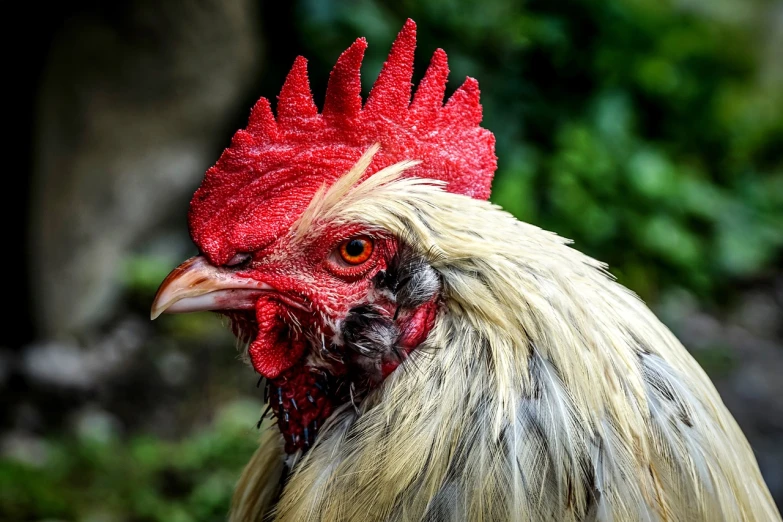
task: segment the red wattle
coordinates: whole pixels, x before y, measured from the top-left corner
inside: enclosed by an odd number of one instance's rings
[[[295,365],[303,355],[306,346],[305,341],[286,325],[282,318],[284,312],[282,304],[270,297],[261,297],[256,305],[256,318],[258,325],[258,333],[256,339],[250,344],[248,352],[254,369],[261,375],[270,379],[278,377],[281,373]]]

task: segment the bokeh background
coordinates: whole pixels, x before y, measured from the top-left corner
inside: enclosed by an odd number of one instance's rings
[[[492,198],[516,216],[574,239],[575,247],[609,263],[620,281],[639,293],[684,342],[712,377],[752,444],[767,481],[779,504],[783,501],[783,2],[771,0],[421,0],[389,1],[303,0],[271,3],[252,0],[123,0],[115,2],[66,2],[44,9],[31,3],[10,24],[23,24],[22,37],[11,45],[5,85],[19,91],[5,103],[22,115],[6,152],[3,257],[7,310],[0,350],[0,520],[149,521],[181,522],[224,519],[234,481],[254,448],[262,395],[252,370],[239,362],[233,339],[214,315],[166,316],[152,324],[147,313],[157,285],[171,268],[195,251],[187,236],[186,213],[190,196],[259,96],[275,97],[296,54],[307,55],[315,99],[322,101],[329,70],[341,51],[360,35],[371,43],[363,69],[365,89],[371,85],[404,18],[413,17],[420,27],[415,79],[419,80],[435,47],[443,47],[451,57],[451,91],[468,75],[480,79],[486,126],[497,136],[499,166]]]

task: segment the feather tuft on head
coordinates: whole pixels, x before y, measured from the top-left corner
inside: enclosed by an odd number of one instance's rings
[[[443,181],[448,191],[482,199],[488,198],[496,163],[493,134],[479,126],[482,115],[477,81],[469,77],[444,106],[443,101],[448,73],[447,57],[443,49],[436,50],[429,66],[411,101],[413,62],[416,39],[416,24],[409,18],[400,32],[366,103],[362,106],[360,69],[367,42],[360,37],[340,56],[330,75],[323,111],[319,113],[310,90],[306,61],[302,56],[296,59],[279,95],[275,119],[268,99],[261,98],[251,112],[247,128],[237,132],[215,166],[208,170],[191,203],[189,222],[194,241],[213,263],[223,264],[236,253],[255,251],[269,244],[285,232],[304,211],[315,192],[325,183],[329,185],[347,172],[373,143],[380,143],[381,148],[364,175],[369,177],[381,169],[403,160],[420,160],[420,164],[404,174]]]

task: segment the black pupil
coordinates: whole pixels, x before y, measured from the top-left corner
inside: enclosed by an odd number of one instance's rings
[[[347,243],[345,250],[348,255],[352,257],[357,257],[364,253],[365,247],[365,241],[358,239],[353,239]]]

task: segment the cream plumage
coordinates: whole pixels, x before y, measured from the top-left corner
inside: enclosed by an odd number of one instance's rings
[[[339,182],[315,197],[309,208],[306,241],[331,225],[354,224],[372,233],[389,233],[415,248],[441,277],[443,298],[434,327],[424,344],[356,408],[348,404],[332,415],[309,452],[299,459],[278,498],[277,486],[285,458],[279,433],[266,429],[261,445],[239,481],[231,516],[232,521],[262,520],[265,515],[280,521],[327,520],[559,520],[780,521],[749,445],[704,372],[672,334],[635,295],[611,279],[602,264],[567,246],[567,240],[520,221],[490,203],[443,191],[438,181],[398,177],[412,163],[400,162],[356,185],[369,161],[361,161]]]

